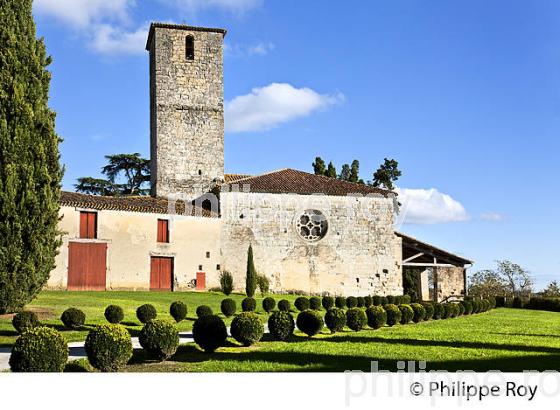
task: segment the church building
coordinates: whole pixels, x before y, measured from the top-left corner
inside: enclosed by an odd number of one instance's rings
[[[151,195],[130,197],[96,196],[70,192],[62,192],[60,229],[63,233],[63,243],[48,284],[51,289],[78,290],[142,290],[165,291],[207,290],[219,286],[220,273],[227,270],[233,275],[235,290],[244,290],[248,248],[252,244],[256,270],[269,279],[271,292],[342,295],[403,295],[403,271],[410,271],[418,280],[418,291],[424,300],[464,296],[466,288],[466,269],[473,262],[396,231],[394,225],[397,202],[395,192],[289,169],[277,170],[258,175],[225,174],[224,166],[223,41],[227,31],[221,29],[152,23],[147,42],[150,76],[150,119]]]

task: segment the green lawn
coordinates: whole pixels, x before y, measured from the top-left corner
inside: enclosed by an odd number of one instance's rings
[[[371,361],[379,361],[381,369],[395,371],[399,360],[427,361],[427,369],[489,371],[560,370],[560,313],[510,309],[496,309],[491,312],[451,319],[362,331],[357,333],[348,331],[331,336],[326,330],[320,335],[310,340],[299,332],[287,343],[271,341],[267,334],[259,344],[248,348],[242,347],[232,340],[212,355],[204,354],[193,344],[181,345],[176,355],[164,363],[154,363],[146,360],[142,351],[137,351],[125,371],[143,372],[181,371],[194,372],[285,371],[320,371],[369,370]],[[200,304],[208,304],[217,311],[223,295],[207,293],[139,293],[128,292],[82,293],[45,292],[30,307],[51,317],[46,323],[55,324],[60,313],[68,306],[78,306],[86,310],[88,324],[103,322],[103,307],[109,303],[117,303],[126,308],[126,321],[137,322],[134,313],[135,307],[147,301],[156,305],[159,311],[167,316],[168,304],[178,299],[188,302],[190,319],[179,326],[183,331],[192,327],[194,307]],[[0,336],[5,344],[12,344],[14,337],[8,319],[3,317],[0,321]],[[79,340],[86,332],[65,332],[68,340]],[[242,295],[235,295],[236,300],[242,299]],[[140,330],[138,325],[129,328]]]

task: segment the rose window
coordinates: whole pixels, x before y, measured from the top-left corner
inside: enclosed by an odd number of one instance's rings
[[[296,220],[296,229],[303,238],[309,241],[317,241],[321,239],[326,235],[328,228],[328,223],[324,215],[319,210],[305,210],[303,214]]]

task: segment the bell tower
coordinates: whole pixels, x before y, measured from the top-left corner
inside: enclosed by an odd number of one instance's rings
[[[150,130],[151,186],[153,196],[193,199],[209,191],[224,179],[224,109],[223,86],[223,40],[227,31],[222,29],[158,23],[152,23],[146,47],[150,57]]]

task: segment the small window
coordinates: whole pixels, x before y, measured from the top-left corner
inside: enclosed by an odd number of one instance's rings
[[[216,270],[219,271],[221,270],[221,265],[219,264],[216,265]]]
[[[198,268],[199,271],[202,271],[203,267],[203,265],[199,265]]]
[[[210,252],[206,252],[206,258],[210,258]]]
[[[199,169],[198,171],[198,175],[201,176],[202,174],[202,170]]]
[[[191,36],[187,36],[186,39],[185,45],[187,46],[185,48],[186,52],[186,59],[189,60],[194,60],[194,38]]]
[[[356,278],[356,282],[359,284],[360,283],[360,279],[358,278]]]
[[[80,238],[89,239],[97,239],[97,212],[80,212]]]
[[[169,243],[169,221],[167,220],[162,219],[158,219],[157,224],[157,242],[162,243]]]

